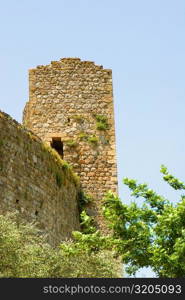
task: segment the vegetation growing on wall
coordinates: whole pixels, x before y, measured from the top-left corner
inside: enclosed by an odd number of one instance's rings
[[[67,141],[66,144],[67,146],[72,147],[76,147],[77,146],[77,142],[74,140],[71,139]]]
[[[80,223],[81,229],[84,234],[90,234],[96,232],[96,227],[95,227],[93,218],[88,215],[86,211],[87,210],[83,210],[80,215]]]
[[[93,145],[97,145],[99,140],[97,136],[93,135],[94,136],[89,136],[88,138],[88,142]]]
[[[97,121],[96,124],[96,128],[99,130],[104,130],[104,131],[108,129],[107,117],[103,115],[95,115],[96,121]]]
[[[87,140],[88,136],[88,134],[84,132],[80,132],[78,136],[79,139],[82,140]]]
[[[89,204],[92,200],[92,196],[88,195],[90,194],[84,193],[85,192],[81,189],[80,188],[78,195],[79,211],[82,212],[88,203]]]

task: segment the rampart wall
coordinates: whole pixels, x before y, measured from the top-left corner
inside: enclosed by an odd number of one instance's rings
[[[71,231],[80,229],[79,222],[78,202],[79,186],[79,182],[77,177],[66,162],[62,161],[59,155],[52,149],[45,146],[39,138],[12,119],[7,114],[0,112],[0,213],[12,212],[18,210],[23,217],[28,221],[36,221],[43,232],[48,234],[48,240],[51,244],[56,245],[62,240],[71,237]]]

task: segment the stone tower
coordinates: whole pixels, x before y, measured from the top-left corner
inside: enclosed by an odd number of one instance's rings
[[[78,58],[64,58],[59,61],[52,61],[50,65],[43,66],[39,66],[29,71],[29,100],[25,107],[23,118],[23,124],[31,130],[50,146],[56,149],[63,159],[71,163],[75,172],[79,175],[81,182],[84,191],[92,196],[94,200],[93,205],[90,210],[92,214],[96,214],[96,219],[100,229],[103,223],[101,215],[99,211],[100,202],[106,191],[111,190],[117,193],[117,171],[115,145],[114,111],[113,102],[112,79],[112,73],[110,69],[105,69],[101,66],[97,66],[92,62],[86,61],[82,61]]]

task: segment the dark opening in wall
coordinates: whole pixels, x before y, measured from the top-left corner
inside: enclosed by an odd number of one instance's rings
[[[62,158],[62,160],[64,156],[63,149],[63,142],[62,142],[60,137],[54,137],[52,138],[51,147],[53,148],[57,151]]]

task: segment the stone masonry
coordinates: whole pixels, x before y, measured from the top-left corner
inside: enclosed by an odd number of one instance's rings
[[[100,201],[108,190],[117,191],[117,172],[115,142],[114,114],[112,80],[112,71],[97,65],[89,61],[82,61],[78,58],[64,58],[59,61],[52,61],[51,64],[44,66],[39,66],[29,71],[29,100],[25,107],[23,118],[24,125],[32,131],[50,146],[56,149],[61,156],[72,165],[74,170],[80,177],[81,183],[84,191],[92,196],[94,201],[89,210],[90,214],[95,216],[98,225],[101,229],[103,223],[100,208]]]
[[[30,222],[36,221],[43,233],[48,234],[48,242],[53,245],[57,245],[63,240],[67,238],[71,238],[71,232],[75,230],[80,230],[78,205],[79,183],[78,179],[66,163],[62,161],[54,152],[47,149],[39,138],[32,133],[25,129],[18,123],[5,113],[0,112],[0,214],[4,214],[8,212],[15,212],[16,209],[23,219]]]

